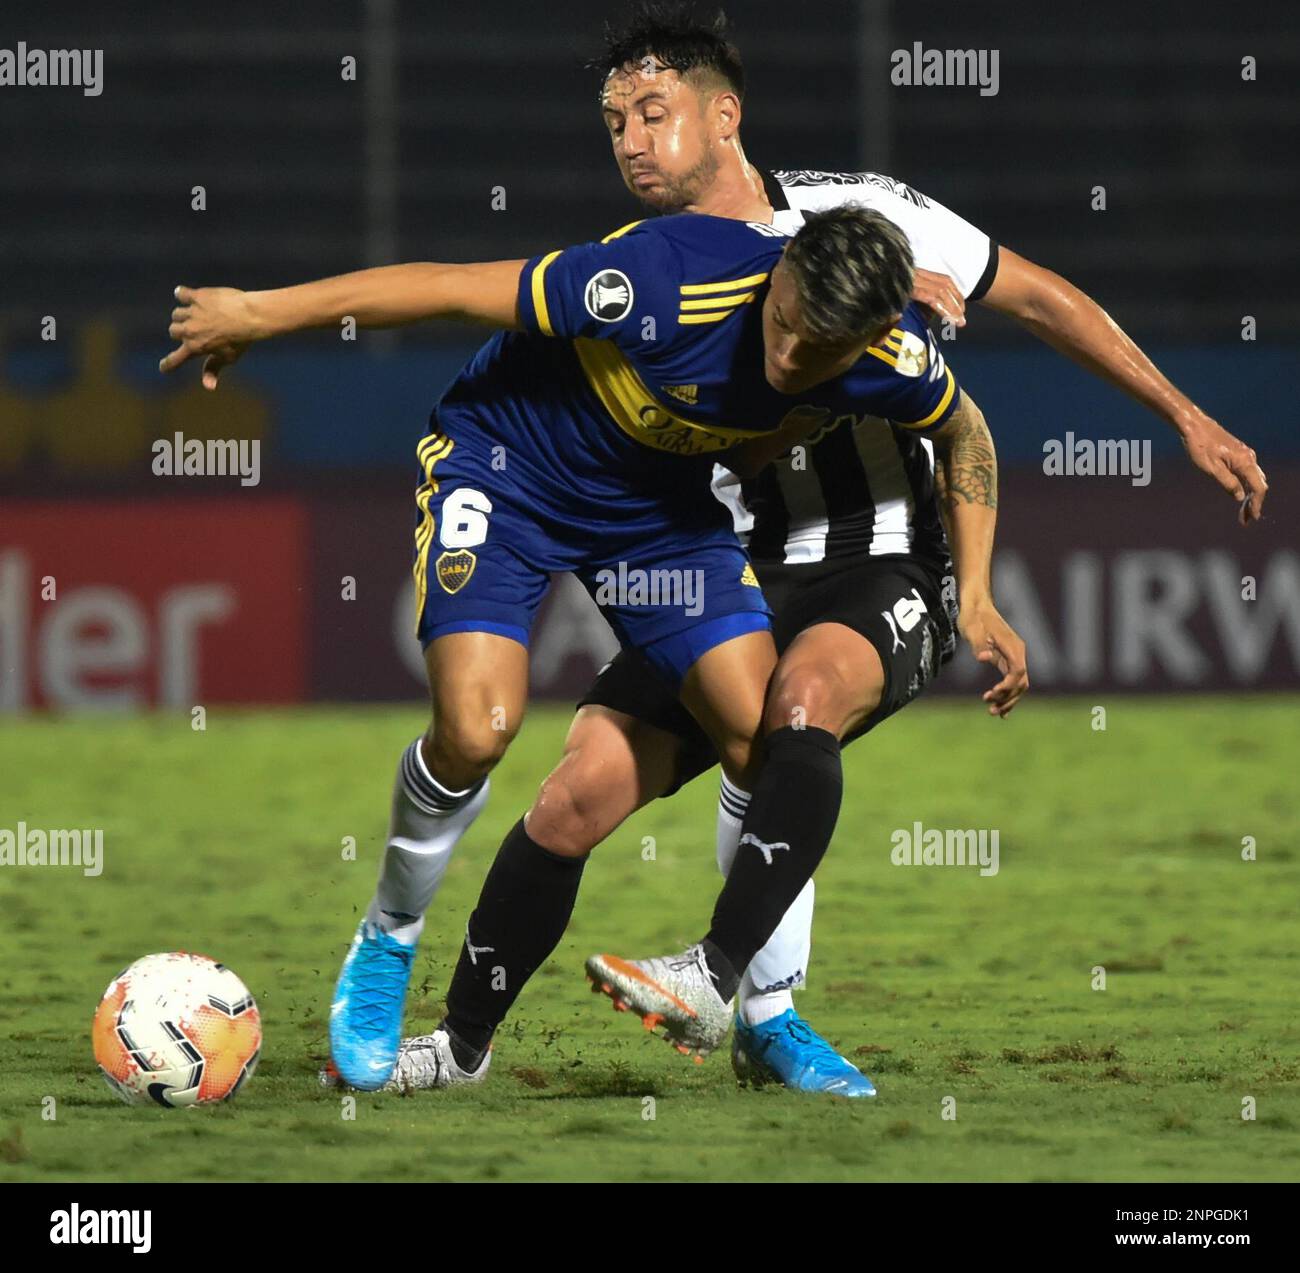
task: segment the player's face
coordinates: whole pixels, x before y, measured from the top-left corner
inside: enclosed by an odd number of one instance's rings
[[[867,347],[885,335],[893,323],[885,324],[868,338],[828,345],[811,340],[802,324],[799,296],[791,273],[781,261],[775,266],[763,310],[764,368],[767,381],[778,392],[791,395],[805,392],[848,371]]]
[[[698,203],[717,176],[719,165],[707,117],[707,104],[702,94],[671,70],[666,70],[648,60],[644,65],[632,66],[610,73],[601,96],[602,113],[622,177],[631,193],[658,212],[676,212]]]

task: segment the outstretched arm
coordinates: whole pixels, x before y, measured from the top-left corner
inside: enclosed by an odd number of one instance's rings
[[[517,328],[516,300],[523,260],[473,264],[407,264],[369,269],[275,290],[246,293],[237,289],[177,287],[169,334],[179,345],[160,362],[160,371],[169,372],[196,356],[205,356],[202,380],[206,388],[215,390],[221,369],[233,362],[251,342],[306,329],[337,325],[350,316],[360,327],[391,327],[439,317],[506,328]]]
[[[982,696],[991,715],[1006,716],[1029,687],[1024,643],[993,605],[991,582],[991,561],[996,520],[998,472],[994,443],[982,413],[965,391],[943,427],[930,434],[935,448],[940,505],[948,530],[959,598],[958,628],[979,661],[997,666],[1003,679]]]
[[[1017,320],[1042,340],[1157,414],[1178,432],[1193,463],[1240,503],[1239,518],[1243,526],[1259,518],[1268,486],[1253,449],[1227,431],[1172,385],[1137,345],[1093,299],[1065,279],[1001,247],[996,277],[980,302]]]

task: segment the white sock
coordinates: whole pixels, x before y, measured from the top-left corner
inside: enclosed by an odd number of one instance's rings
[[[779,1016],[793,1008],[793,996],[789,989],[767,992],[758,991],[747,970],[738,992],[738,1002],[741,1019],[746,1025],[755,1026]]]
[[[739,1011],[745,1024],[756,1025],[774,1018],[793,1008],[792,988],[804,982],[811,945],[811,931],[815,892],[814,882],[810,879],[785,914],[773,935],[755,956],[743,977],[738,992]],[[724,876],[728,874],[737,852],[750,795],[737,787],[723,774],[720,787],[716,839],[718,865]]]
[[[804,983],[811,947],[811,933],[815,894],[815,882],[810,879],[783,916],[779,925],[767,942],[753,958],[742,981],[739,993],[743,997],[783,994],[788,999],[790,990]],[[793,1006],[793,1001],[786,1001],[771,1017]]]
[[[366,919],[402,943],[415,946],[424,925],[424,915],[438,889],[455,846],[486,804],[489,790],[488,779],[462,792],[449,791],[435,780],[424,763],[418,738],[404,750],[396,779],[386,845],[376,892],[367,909]]]
[[[724,774],[721,779],[716,828],[716,851],[719,868],[724,877],[728,875],[738,849],[742,824],[751,796],[731,783]]]

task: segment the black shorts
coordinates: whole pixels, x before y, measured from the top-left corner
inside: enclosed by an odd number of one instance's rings
[[[881,701],[869,718],[844,738],[845,746],[868,732],[915,698],[955,653],[957,604],[948,564],[931,566],[911,557],[860,558],[794,565],[754,562],[755,570],[773,612],[773,634],[778,652],[783,652],[800,632],[819,623],[838,622],[863,636],[878,652],[885,675]],[[666,796],[717,762],[716,751],[702,728],[645,658],[625,648],[604,668],[578,706],[605,706],[677,736],[682,744],[676,780]]]

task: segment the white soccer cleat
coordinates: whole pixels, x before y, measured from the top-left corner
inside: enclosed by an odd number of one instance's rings
[[[586,970],[594,992],[609,995],[617,1011],[635,1011],[648,1031],[663,1026],[663,1035],[682,1055],[691,1055],[697,1064],[724,1041],[731,1023],[732,1003],[721,1000],[706,964],[702,945],[697,944],[679,955],[631,961],[610,954],[593,955],[586,962]]]
[[[446,1030],[440,1028],[428,1035],[406,1037],[401,1042],[393,1074],[380,1090],[405,1094],[418,1090],[447,1087],[460,1084],[475,1084],[483,1081],[490,1065],[491,1049],[486,1052],[477,1069],[472,1072],[464,1071],[455,1061]],[[318,1074],[322,1086],[330,1088],[347,1088],[346,1084],[331,1060]]]

